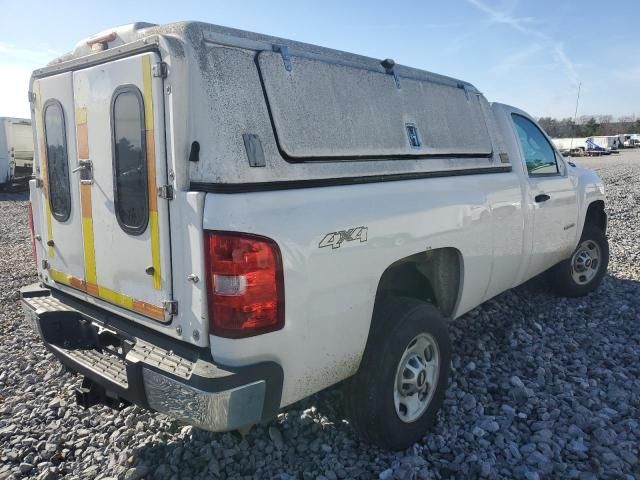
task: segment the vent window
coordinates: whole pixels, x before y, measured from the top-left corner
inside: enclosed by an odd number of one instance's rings
[[[421,144],[419,136],[417,127],[413,124],[406,124],[406,128],[407,134],[411,147],[416,148],[420,148]]]

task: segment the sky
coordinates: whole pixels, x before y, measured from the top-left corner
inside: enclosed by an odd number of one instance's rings
[[[0,0],[0,116],[29,117],[27,95],[30,72],[71,49],[77,42],[94,33],[118,25],[139,21],[163,24],[183,20],[197,20],[297,40],[383,59],[392,58],[398,63],[458,78],[473,83],[490,100],[515,105],[536,117],[547,116],[559,118],[573,117],[579,84],[581,88],[578,115],[640,116],[640,45],[638,0],[445,0],[301,1],[164,1],[145,2],[111,0],[106,2],[39,1]]]

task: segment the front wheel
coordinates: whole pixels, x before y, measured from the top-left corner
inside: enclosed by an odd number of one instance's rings
[[[583,296],[597,289],[606,273],[609,260],[609,246],[605,233],[599,228],[593,225],[587,224],[584,228],[581,238],[571,257],[550,269],[547,273],[547,277],[553,289],[561,295],[568,297],[576,297]]]
[[[366,441],[387,449],[400,450],[408,447],[423,437],[426,431],[434,422],[438,411],[443,401],[449,375],[451,358],[451,347],[446,322],[437,308],[427,303],[409,298],[390,298],[376,308],[372,331],[358,373],[345,383],[345,405],[347,415],[355,431]]]

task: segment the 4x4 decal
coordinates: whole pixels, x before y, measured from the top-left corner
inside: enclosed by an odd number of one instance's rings
[[[319,244],[319,248],[331,246],[332,249],[336,249],[340,247],[344,241],[348,242],[358,240],[361,242],[367,242],[367,237],[368,227],[362,226],[356,227],[347,230],[343,230],[326,234]]]

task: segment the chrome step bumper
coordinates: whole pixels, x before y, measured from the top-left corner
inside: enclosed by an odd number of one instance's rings
[[[215,365],[208,349],[200,349],[169,338],[52,289],[44,288],[36,284],[20,289],[26,319],[31,322],[48,349],[68,368],[83,375],[87,380],[77,396],[86,407],[101,402],[113,407],[123,402],[135,404],[164,413],[201,428],[212,431],[227,431],[250,425],[274,416],[279,408],[282,385],[282,368],[271,361],[237,368]]]

